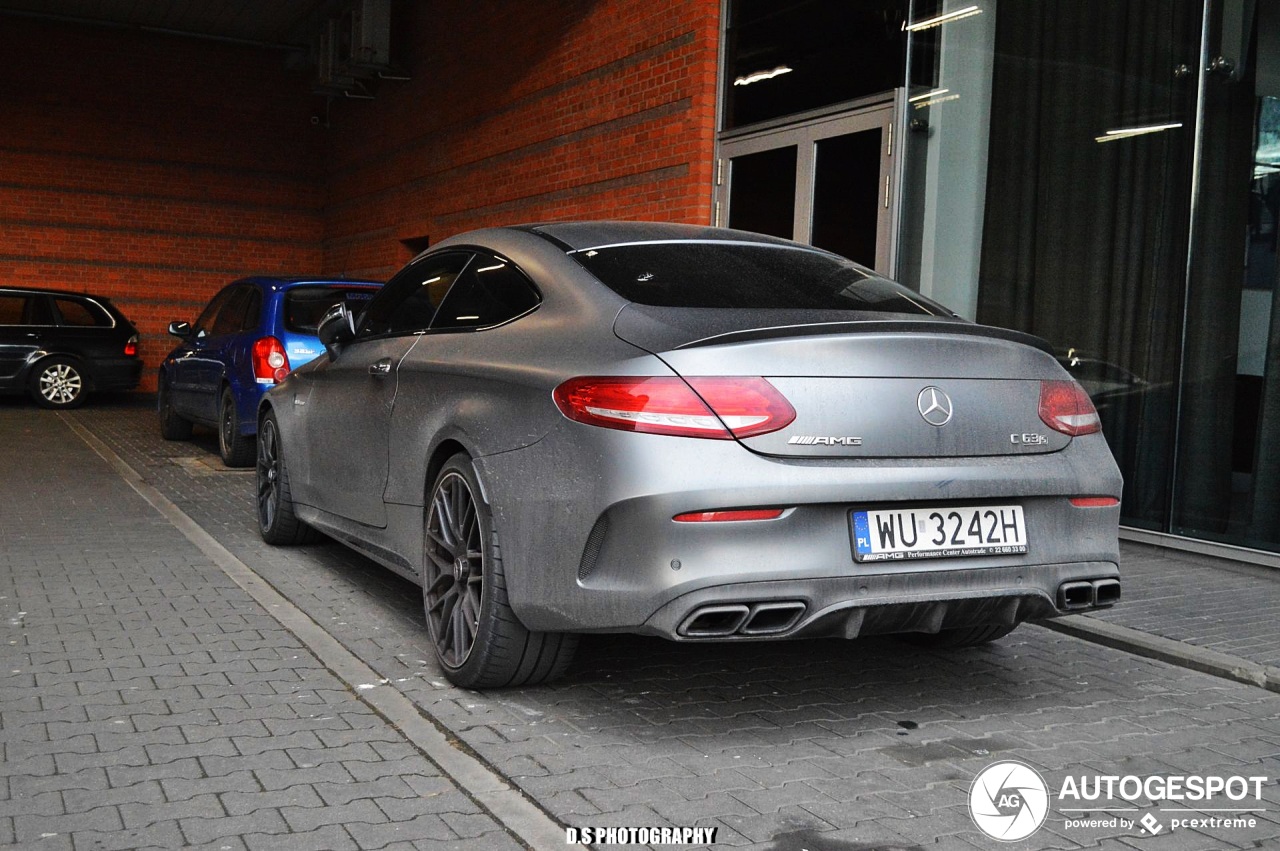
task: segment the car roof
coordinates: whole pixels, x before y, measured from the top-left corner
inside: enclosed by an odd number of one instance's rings
[[[51,288],[19,286],[0,284],[0,292],[18,292],[32,294],[86,298],[92,299],[100,302],[109,301],[109,297],[83,291],[74,291]]]
[[[259,276],[255,275],[239,279],[232,283],[253,283],[261,286],[286,288],[298,285],[353,285],[360,286],[381,287],[384,282],[373,280],[326,276]]]
[[[513,228],[536,234],[558,244],[568,252],[629,243],[684,241],[713,241],[766,244],[800,247],[793,241],[765,235],[719,227],[662,222],[608,221],[585,221],[581,222],[561,222],[521,225]]]

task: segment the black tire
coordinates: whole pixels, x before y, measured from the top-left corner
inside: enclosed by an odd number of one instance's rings
[[[63,356],[52,356],[37,363],[33,369],[29,381],[29,389],[32,397],[39,406],[50,409],[66,410],[76,408],[83,404],[87,395],[87,377],[80,363],[74,359]]]
[[[291,545],[309,543],[319,539],[319,533],[298,518],[292,500],[287,469],[283,455],[278,426],[273,413],[268,412],[260,423],[257,447],[256,481],[257,485],[257,510],[260,534],[265,542],[275,545]]]
[[[161,436],[166,440],[173,441],[182,441],[191,439],[194,425],[174,412],[166,379],[162,377],[159,385],[157,405]]]
[[[942,649],[971,647],[993,642],[1013,632],[1016,626],[1002,625],[984,625],[972,627],[940,630],[937,634],[923,633],[914,633],[906,634],[900,637],[920,646]]]
[[[469,457],[460,453],[447,460],[431,488],[424,516],[424,549],[422,565],[424,609],[432,642],[447,679],[464,688],[496,688],[535,684],[555,679],[566,670],[577,647],[577,635],[562,633],[531,632],[517,619],[508,602],[503,563],[491,512],[479,496],[482,492]]]
[[[241,434],[239,419],[233,395],[229,387],[224,387],[219,408],[219,423],[218,427],[219,449],[222,460],[227,467],[240,468],[252,466],[256,457],[254,437]]]

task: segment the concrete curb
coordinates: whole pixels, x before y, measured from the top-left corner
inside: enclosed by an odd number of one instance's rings
[[[1261,687],[1270,691],[1280,693],[1280,668],[1262,665],[1243,658],[1114,624],[1084,615],[1073,615],[1036,622],[1042,627],[1098,644],[1230,680]]]

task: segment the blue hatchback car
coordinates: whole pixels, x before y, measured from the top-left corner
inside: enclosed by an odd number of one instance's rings
[[[320,319],[329,308],[342,301],[357,315],[381,286],[379,282],[295,277],[248,277],[229,284],[214,297],[195,322],[171,321],[168,333],[183,340],[159,365],[158,404],[162,436],[170,440],[188,440],[195,422],[217,429],[221,457],[228,467],[251,466],[255,459],[256,411],[262,394],[285,379],[290,370],[310,361],[325,350],[315,333]]]

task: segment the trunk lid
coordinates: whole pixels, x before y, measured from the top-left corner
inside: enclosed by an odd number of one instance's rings
[[[1058,451],[1070,444],[1070,437],[1048,427],[1039,416],[1040,381],[1068,378],[1041,341],[1026,335],[952,320],[918,319],[900,321],[826,322],[783,317],[783,324],[763,324],[760,317],[738,316],[738,328],[722,317],[672,316],[689,310],[641,308],[631,304],[618,316],[617,335],[658,355],[681,376],[762,376],[796,409],[796,420],[782,430],[740,440],[745,447],[762,454],[802,458],[921,458],[1023,455]]]

